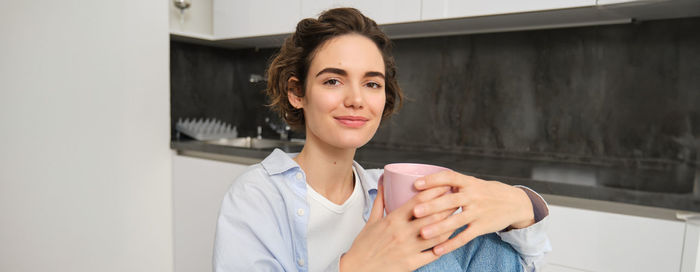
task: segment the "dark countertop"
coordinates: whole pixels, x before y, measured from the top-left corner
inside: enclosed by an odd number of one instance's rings
[[[366,168],[380,168],[387,163],[398,162],[410,162],[434,164],[444,166],[465,174],[488,180],[497,180],[505,183],[524,185],[542,194],[606,201],[685,211],[700,212],[700,199],[698,171],[694,168],[683,165],[663,163],[641,169],[637,166],[619,165],[600,163],[582,163],[562,162],[551,160],[513,158],[473,154],[451,151],[419,150],[411,150],[374,146],[366,146],[358,149],[355,160]],[[223,146],[194,141],[173,141],[170,148],[183,152],[199,152],[258,160],[264,159],[272,150],[268,149],[248,149]],[[301,148],[290,148],[286,152],[298,152]]]

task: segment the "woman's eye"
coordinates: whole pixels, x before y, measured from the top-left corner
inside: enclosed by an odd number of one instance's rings
[[[366,85],[371,88],[381,88],[381,85],[375,82],[368,82]]]
[[[337,86],[340,84],[340,81],[336,79],[329,79],[324,82],[324,85]]]

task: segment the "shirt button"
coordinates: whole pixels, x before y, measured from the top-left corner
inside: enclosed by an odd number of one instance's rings
[[[299,266],[304,266],[305,263],[303,259],[299,258],[297,262]]]
[[[304,210],[300,208],[300,209],[297,210],[298,217],[299,216],[303,216],[305,212],[304,211]]]
[[[296,174],[296,179],[300,180],[304,179],[303,178],[302,172],[301,174],[300,172]]]

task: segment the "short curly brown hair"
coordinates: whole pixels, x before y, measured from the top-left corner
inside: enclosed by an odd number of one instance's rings
[[[388,117],[402,105],[403,95],[396,78],[396,66],[391,51],[392,44],[389,38],[380,30],[375,21],[365,16],[355,8],[335,8],[323,12],[318,19],[311,18],[303,19],[297,24],[296,31],[290,36],[286,38],[279,52],[271,62],[267,71],[268,84],[265,91],[269,99],[269,106],[274,110],[295,130],[303,131],[305,127],[305,120],[303,110],[294,108],[290,103],[288,97],[288,81],[292,76],[299,79],[301,93],[296,95],[302,98],[305,94],[306,78],[310,64],[318,48],[325,42],[335,37],[347,34],[358,34],[368,38],[374,42],[382,53],[385,69],[385,86],[386,100],[382,116],[384,118]]]

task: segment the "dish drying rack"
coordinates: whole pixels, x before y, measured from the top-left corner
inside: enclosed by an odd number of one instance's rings
[[[203,141],[212,140],[216,140],[224,138],[237,138],[237,127],[214,118],[202,119],[203,118],[195,119],[184,119],[179,118],[176,124],[176,131],[180,132],[197,140]]]

